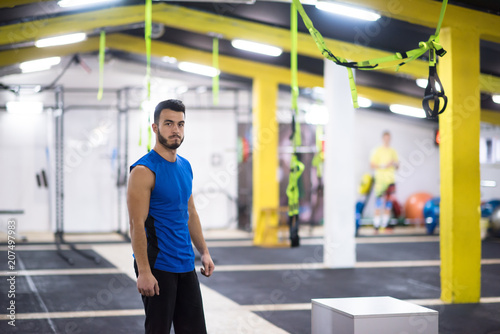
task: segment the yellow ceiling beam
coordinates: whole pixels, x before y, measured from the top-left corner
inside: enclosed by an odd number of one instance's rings
[[[155,6],[153,16],[153,21],[178,29],[191,31],[202,34],[218,33],[228,40],[238,38],[260,42],[280,47],[286,51],[291,51],[291,42],[289,30],[229,17],[199,11],[179,6],[162,3]],[[371,48],[356,44],[325,38],[326,44],[334,54],[350,60],[359,61],[388,56],[392,53]],[[321,59],[324,58],[309,33],[298,32],[298,53],[305,56]],[[415,78],[427,77],[428,63],[421,60],[416,60],[400,68],[399,72]],[[384,69],[384,72],[395,73],[394,69]]]
[[[178,6],[161,3],[153,5],[153,17],[154,21],[179,29],[191,31],[203,34],[214,33],[222,34],[226,39],[241,38],[258,41],[278,46],[288,51],[290,50],[290,43],[289,30],[198,11]],[[0,27],[0,44],[6,44],[30,41],[43,37],[58,35],[81,31],[92,31],[103,27],[118,26],[140,22],[144,21],[144,5],[121,7],[99,10],[86,13],[76,14]],[[362,60],[387,56],[391,53],[359,45],[326,38],[327,45],[341,57],[354,60]],[[299,54],[321,59],[322,56],[310,35],[305,33],[299,33],[298,40]],[[414,78],[422,78],[427,77],[427,63],[421,60],[416,60],[406,65],[401,67],[399,72]],[[481,75],[481,91],[491,93],[500,93],[500,78],[491,76]],[[387,71],[393,73],[393,69]],[[389,3],[387,7],[392,8]]]
[[[27,61],[57,56],[66,56],[78,53],[85,53],[97,51],[99,48],[99,37],[91,37],[84,42],[56,47],[42,48],[31,47],[27,48],[15,49],[0,52],[0,67],[11,65]]]
[[[51,18],[44,18],[37,20],[9,25],[0,27],[0,45],[11,44],[34,41],[41,38],[79,32],[88,32],[105,27],[120,26],[144,21],[144,5],[131,6],[102,9],[100,10],[76,14],[65,15]]]
[[[387,17],[396,19],[419,25],[435,28],[438,22],[442,2],[430,0],[389,0],[337,0],[348,4],[372,9]],[[500,43],[500,21],[497,15],[487,13],[458,6],[448,4],[443,24],[443,27],[452,26],[464,29],[477,29],[482,39],[488,40],[496,43]]]
[[[268,77],[282,84],[290,84],[291,77],[290,70],[287,68],[270,65],[252,61],[240,59],[223,55],[219,55],[219,60],[220,70],[225,73],[251,78],[260,77]],[[179,61],[188,61],[210,66],[212,65],[212,53],[188,48],[174,44],[152,41],[152,56],[159,57],[167,56],[174,57]],[[107,37],[106,43],[109,48],[134,53],[145,54],[145,44],[142,38],[135,37],[122,34],[114,34]],[[306,87],[323,86],[323,80],[322,76],[299,71],[298,75],[299,85]]]
[[[483,109],[482,108],[480,116],[481,122],[485,122],[497,125],[498,126],[500,126],[500,112],[498,111]]]
[[[16,6],[34,3],[45,2],[52,1],[54,0],[3,0],[1,1],[0,2],[0,8],[11,8]]]
[[[362,86],[357,85],[359,96],[367,98],[376,103],[388,105],[393,104],[400,104],[418,108],[422,108],[422,99],[397,93],[376,88],[372,87]]]
[[[40,49],[33,47],[0,52],[0,67],[20,62],[54,56],[65,56],[77,53],[85,53],[98,51],[99,47],[98,37],[93,37],[83,42],[70,45]],[[289,69],[221,55],[219,60],[221,72],[251,78],[255,77],[266,78],[284,84],[290,84],[290,73]],[[201,51],[163,42],[152,41],[152,56],[157,57],[170,56],[175,58],[179,61],[189,61],[207,65],[212,65],[212,56],[210,52]],[[367,98],[377,103],[389,105],[397,103],[420,108],[422,99],[371,87],[357,85],[359,95]],[[107,48],[145,55],[145,44],[142,38],[118,34],[110,34],[107,38]],[[323,76],[300,72],[298,78],[300,87],[323,87]],[[500,111],[482,110],[481,121],[500,125]]]
[[[289,30],[203,12],[178,6],[160,3],[153,6],[153,20],[174,28],[191,31],[202,34],[217,33],[223,35],[225,39],[241,38],[279,46],[288,52],[291,48]],[[73,14],[21,23],[0,27],[0,45],[27,42],[33,41],[40,38],[77,32],[90,32],[103,27],[110,27],[136,23],[144,21],[144,5],[121,7],[104,9],[78,14]],[[329,48],[340,56],[352,60],[363,60],[387,56],[391,53],[370,48],[355,44],[326,38],[325,40]],[[324,58],[310,35],[306,33],[299,33],[298,40],[298,50],[299,54],[320,59]],[[427,63],[419,59],[401,67],[400,72],[415,78],[426,77]],[[389,69],[384,71],[392,73],[395,71]]]

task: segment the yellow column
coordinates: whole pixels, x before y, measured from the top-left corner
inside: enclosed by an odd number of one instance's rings
[[[276,114],[278,90],[278,83],[272,79],[267,77],[259,77],[253,79],[253,151],[252,155],[253,163],[253,195],[252,218],[254,233],[254,244],[260,246],[274,246],[278,244],[278,233],[277,228],[279,220],[279,184],[277,175],[278,169],[278,139],[279,135]]]
[[[441,189],[440,222],[441,282],[441,299],[448,303],[474,303],[480,300],[481,241],[480,236],[480,184],[479,145],[480,123],[480,83],[479,34],[469,27],[457,28],[457,27],[441,29],[440,37],[442,45],[448,52],[440,61],[439,74],[449,101],[446,111],[440,116],[439,123],[441,141],[440,148],[440,169]]]

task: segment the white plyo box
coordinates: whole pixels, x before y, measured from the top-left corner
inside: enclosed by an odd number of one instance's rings
[[[438,334],[438,311],[390,297],[382,297],[329,298],[321,299],[312,299],[312,334],[427,334]]]

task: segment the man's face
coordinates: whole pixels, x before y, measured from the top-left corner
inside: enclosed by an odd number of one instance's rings
[[[382,138],[383,140],[383,142],[385,146],[389,146],[390,144],[391,137],[390,134],[384,134]]]
[[[176,149],[180,146],[184,139],[184,113],[175,111],[169,109],[165,109],[161,112],[158,124],[159,125],[153,124],[153,129],[156,135],[158,140],[161,145],[168,149]]]

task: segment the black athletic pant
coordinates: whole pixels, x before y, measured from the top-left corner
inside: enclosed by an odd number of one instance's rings
[[[145,326],[145,334],[169,334],[173,322],[175,334],[207,334],[206,330],[202,300],[198,279],[195,271],[184,273],[172,273],[155,269],[151,270],[159,285],[160,294],[152,297],[141,296],[143,301],[146,315]],[[137,265],[134,260],[134,265],[137,276],[138,274]]]

